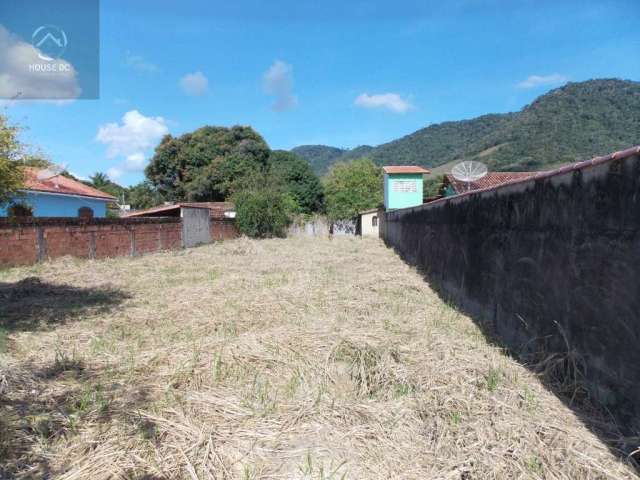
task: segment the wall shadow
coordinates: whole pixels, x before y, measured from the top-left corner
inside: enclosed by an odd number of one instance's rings
[[[36,277],[30,277],[14,283],[6,283],[0,282],[0,327],[9,331],[24,331],[45,330],[87,314],[105,313],[114,309],[131,296],[120,290],[108,287],[94,288],[85,288],[45,282]]]
[[[580,366],[572,362],[569,352],[561,352],[551,356],[547,355],[537,356],[529,351],[519,352],[509,346],[496,330],[494,322],[485,315],[479,314],[476,308],[470,307],[467,303],[448,292],[446,288],[428,274],[424,268],[417,266],[417,270],[424,280],[443,302],[469,318],[478,326],[485,340],[490,344],[501,348],[504,353],[535,374],[543,386],[557,397],[569,409],[573,412],[583,425],[599,438],[612,454],[628,462],[640,473],[640,452],[636,452],[640,443],[640,432],[629,431],[627,417],[611,411],[591,398]],[[546,362],[543,357],[552,358],[553,366]],[[395,251],[407,263],[414,264]],[[571,371],[572,379],[567,378],[565,374]]]

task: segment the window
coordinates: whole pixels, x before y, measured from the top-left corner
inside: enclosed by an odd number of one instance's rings
[[[88,207],[81,207],[78,211],[78,217],[83,218],[92,218],[94,217],[94,213],[92,209]]]
[[[33,211],[31,207],[25,204],[18,203],[16,204],[12,204],[8,209],[8,217],[33,217]]]
[[[378,225],[378,218],[377,216],[373,216],[372,219],[372,227],[377,227]]]
[[[413,180],[394,180],[392,188],[393,192],[408,193],[413,193],[417,192],[417,181]]]

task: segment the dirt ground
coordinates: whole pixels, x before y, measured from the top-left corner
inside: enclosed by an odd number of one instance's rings
[[[458,479],[594,479],[637,478],[629,460],[608,448],[602,439],[616,436],[595,413],[585,427],[584,418],[543,385],[540,377],[487,341],[477,324],[437,297],[422,277],[376,239],[337,238],[327,239],[294,238],[259,241],[242,239],[181,251],[99,261],[65,259],[32,267],[0,270],[0,478],[123,479]]]

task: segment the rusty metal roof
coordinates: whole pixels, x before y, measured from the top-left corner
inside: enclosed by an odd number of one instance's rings
[[[195,208],[208,209],[210,212],[210,218],[221,219],[225,218],[225,212],[233,211],[235,207],[233,203],[229,202],[179,202],[167,205],[162,205],[132,212],[123,216],[127,218],[133,217],[156,216],[163,216],[173,211],[178,210],[184,207],[189,208]]]

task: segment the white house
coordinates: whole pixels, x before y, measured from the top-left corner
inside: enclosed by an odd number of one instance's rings
[[[358,232],[363,236],[372,236],[379,237],[379,213],[378,209],[373,209],[359,213],[358,226]]]

